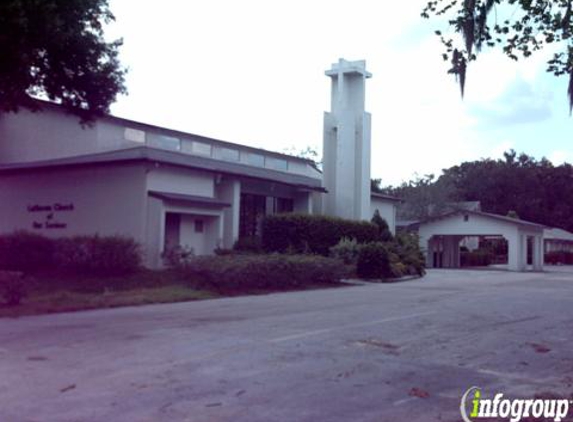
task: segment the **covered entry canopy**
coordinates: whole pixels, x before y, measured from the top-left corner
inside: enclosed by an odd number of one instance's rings
[[[543,270],[543,237],[545,226],[539,224],[504,216],[476,211],[458,210],[417,223],[420,246],[426,253],[426,263],[428,268],[434,267],[434,257],[439,254],[441,266],[455,268],[460,266],[460,241],[466,236],[501,236],[508,241],[508,269],[515,271],[525,271],[527,267],[527,251],[528,239],[532,240],[532,259],[533,269],[539,271]]]

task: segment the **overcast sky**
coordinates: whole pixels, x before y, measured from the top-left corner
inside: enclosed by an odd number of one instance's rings
[[[367,109],[372,115],[372,177],[382,178],[383,185],[402,183],[417,174],[439,174],[443,168],[484,157],[497,158],[511,148],[540,158],[544,155],[556,164],[573,161],[571,127],[566,92],[567,81],[545,73],[544,61],[549,53],[515,64],[494,51],[483,54],[469,69],[465,100],[460,99],[459,88],[452,76],[446,74],[447,66],[441,58],[442,47],[434,32],[441,23],[421,19],[420,12],[427,0],[412,0],[388,3],[371,0],[338,1],[280,0],[192,0],[132,1],[111,0],[110,5],[117,21],[106,31],[110,38],[124,37],[120,60],[130,69],[126,80],[130,95],[119,99],[112,109],[113,115],[179,130],[281,152],[293,147],[299,151],[309,146],[321,152],[323,112],[329,110],[330,80],[323,72],[341,57],[350,60],[365,59],[373,77],[367,81]]]

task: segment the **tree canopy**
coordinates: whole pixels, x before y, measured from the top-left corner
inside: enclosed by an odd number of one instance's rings
[[[567,163],[555,166],[545,158],[538,160],[524,153],[518,154],[512,150],[505,153],[503,159],[494,160],[488,159],[463,163],[444,170],[439,178],[428,177],[403,184],[397,187],[388,187],[383,190],[387,193],[400,197],[407,202],[398,209],[400,219],[423,219],[430,215],[442,212],[439,207],[461,201],[480,201],[482,211],[505,215],[516,215],[525,220],[573,231],[573,167]]]
[[[547,71],[557,76],[569,75],[568,93],[570,112],[573,108],[573,21],[572,0],[430,0],[422,12],[422,17],[439,16],[446,16],[451,29],[462,36],[458,42],[448,36],[443,35],[441,31],[436,31],[445,47],[443,58],[451,63],[450,73],[458,78],[463,97],[466,79],[466,71],[470,62],[477,59],[477,55],[484,46],[500,48],[510,59],[517,60],[521,57],[526,58],[550,44],[557,44],[558,50],[548,62]]]
[[[109,111],[109,107],[119,93],[125,93],[124,77],[126,71],[121,66],[118,59],[118,48],[122,44],[121,40],[106,42],[103,35],[104,25],[114,19],[106,0],[1,0],[0,5],[0,112],[16,112],[22,107],[35,110],[40,107],[33,97],[42,97],[60,103],[86,122]]]

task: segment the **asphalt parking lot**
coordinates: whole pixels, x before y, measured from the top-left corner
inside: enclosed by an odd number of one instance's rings
[[[559,268],[547,273],[514,273],[499,271],[432,270],[424,279],[392,284],[381,284],[268,295],[0,320],[0,422],[77,422],[200,421],[267,422],[274,421],[424,421],[459,421],[460,396],[471,386],[480,386],[485,394],[501,392],[508,396],[530,398],[539,393],[570,397],[573,393],[573,268]]]

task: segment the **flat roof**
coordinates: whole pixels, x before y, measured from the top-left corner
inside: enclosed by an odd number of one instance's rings
[[[399,198],[394,196],[383,194],[376,192],[371,192],[371,198],[378,198],[396,202],[401,202],[403,201]]]
[[[558,228],[547,228],[549,229],[545,229],[544,238],[550,240],[557,240],[564,241],[573,242],[573,233],[570,232],[566,230]]]
[[[255,167],[239,163],[225,161],[178,152],[159,149],[145,146],[136,147],[97,153],[38,161],[4,164],[0,164],[0,172],[13,172],[40,169],[87,165],[108,164],[115,164],[125,162],[133,162],[142,161],[162,163],[180,167],[202,170],[214,173],[220,173],[260,180],[270,181],[307,189],[323,192],[327,191],[322,187],[321,179],[302,175]]]
[[[448,218],[455,215],[464,214],[476,215],[500,221],[517,225],[533,227],[537,229],[545,229],[550,227],[544,225],[528,221],[505,216],[480,211],[468,210],[457,210],[450,212],[433,217],[427,219],[413,224],[413,226],[417,226],[436,221]]]

